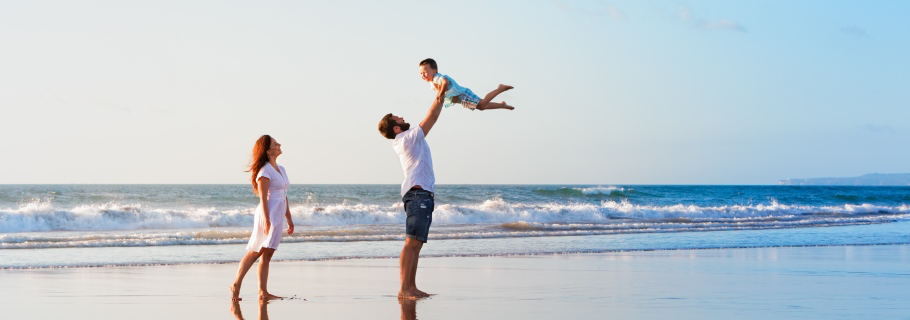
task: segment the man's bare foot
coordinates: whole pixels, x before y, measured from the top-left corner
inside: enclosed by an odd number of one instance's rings
[[[277,296],[269,293],[268,292],[262,293],[264,292],[260,292],[259,297],[260,300],[269,300],[284,299],[284,297]]]
[[[415,290],[423,297],[429,297],[433,295],[434,294],[430,294],[423,291],[415,288],[414,290]]]
[[[404,290],[400,291],[398,297],[401,299],[405,299],[414,300],[427,297],[425,294],[415,289],[407,289],[409,290]]]
[[[498,88],[501,92],[507,91],[512,89],[515,87],[511,86],[502,84],[500,84]]]
[[[232,284],[230,287],[230,289],[232,297],[232,301],[240,301],[243,299],[239,297],[239,290],[240,288],[236,285],[238,284]]]

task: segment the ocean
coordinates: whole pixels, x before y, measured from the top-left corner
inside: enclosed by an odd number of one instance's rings
[[[431,234],[421,256],[468,256],[548,254],[642,250],[665,250],[758,247],[910,244],[910,187],[803,186],[566,185],[438,185]],[[212,263],[235,263],[243,256],[258,201],[248,185],[0,185],[0,268],[51,268]],[[384,258],[398,257],[404,237],[404,214],[397,185],[293,185],[288,195],[297,232],[284,236],[274,260],[306,260]]]

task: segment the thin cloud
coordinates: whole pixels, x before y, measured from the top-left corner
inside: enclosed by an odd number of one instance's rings
[[[562,10],[565,11],[571,11],[571,7],[566,3],[564,1],[558,0],[552,0],[553,3]]]
[[[622,20],[626,18],[626,16],[624,12],[612,5],[607,5],[607,11],[610,17],[615,20]]]
[[[847,35],[859,38],[870,38],[870,36],[866,30],[862,28],[855,26],[848,26],[840,29],[840,33],[841,32]]]
[[[702,23],[702,27],[707,29],[722,30],[727,30],[741,32],[745,33],[747,30],[746,28],[737,22],[732,20],[717,20],[715,21],[707,21]]]
[[[97,100],[96,104],[101,107],[108,110],[116,111],[121,112],[130,113],[132,112],[131,108],[126,106],[122,105],[106,100]]]
[[[152,107],[150,110],[156,113],[161,114],[170,114],[171,112],[167,109],[159,107]]]
[[[680,6],[678,10],[677,15],[681,22],[688,23],[691,19],[692,17],[690,12],[688,8],[684,6]]]
[[[569,3],[572,1],[553,0],[553,3],[562,10],[571,14],[581,14],[589,16],[596,19],[607,18],[614,20],[623,20],[627,17],[624,12],[618,8],[610,4],[602,2],[588,3],[577,2]]]
[[[875,133],[894,133],[894,129],[890,126],[885,125],[867,124],[865,125],[859,125],[858,128],[867,131]]]
[[[745,33],[749,31],[745,26],[734,20],[730,19],[708,19],[697,17],[686,5],[681,5],[677,7],[676,18],[681,22],[697,28],[713,30],[725,30]]]

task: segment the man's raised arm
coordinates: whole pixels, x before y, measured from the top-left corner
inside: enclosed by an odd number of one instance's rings
[[[435,124],[437,120],[441,113],[443,102],[445,100],[437,98],[434,102],[424,120],[419,124],[423,131],[425,137],[428,135],[430,130]]]

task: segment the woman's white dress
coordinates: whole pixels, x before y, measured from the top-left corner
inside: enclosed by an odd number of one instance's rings
[[[263,213],[262,203],[260,202],[255,211],[253,227],[253,232],[246,248],[249,251],[258,252],[263,247],[277,249],[282,236],[286,231],[286,220],[285,215],[287,208],[287,191],[290,184],[284,167],[279,165],[280,172],[276,171],[270,164],[266,164],[259,171],[255,180],[259,181],[260,177],[265,177],[270,180],[268,198],[268,203],[269,215],[271,226],[268,234],[264,233],[265,225]]]

